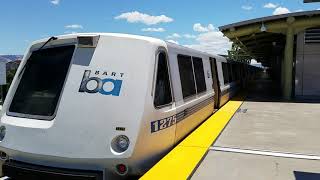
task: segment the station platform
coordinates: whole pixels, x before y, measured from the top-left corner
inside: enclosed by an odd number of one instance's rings
[[[199,158],[197,163],[189,161],[189,167],[193,163],[193,169],[188,171],[189,175],[179,173],[179,171],[185,171],[186,162],[179,160],[175,157],[172,157],[165,163],[161,160],[154,168],[159,168],[162,162],[164,168],[175,168],[176,174],[171,174],[177,179],[200,179],[251,180],[267,180],[271,179],[282,180],[307,180],[320,179],[320,148],[318,140],[320,136],[320,103],[316,101],[306,101],[302,100],[287,102],[279,98],[277,89],[275,84],[267,78],[262,78],[253,83],[246,96],[239,105],[225,125],[221,130],[216,138],[211,138],[212,142],[201,158]],[[152,179],[152,169],[141,179]],[[219,126],[219,123],[211,127],[213,137],[216,134],[214,126]],[[238,97],[229,103],[242,101]],[[184,162],[177,167],[171,166],[175,163],[179,164],[179,162]],[[228,103],[221,109],[225,112],[227,107]],[[158,174],[159,180],[164,177]],[[198,141],[201,141],[201,137],[199,137]],[[183,157],[187,159],[191,157]]]
[[[249,92],[246,99],[235,114],[217,140],[209,150],[207,154],[193,175],[191,179],[239,179],[243,180],[254,179],[279,179],[305,180],[320,179],[320,148],[318,138],[320,135],[320,103],[300,102],[283,102],[275,96],[270,96],[270,88],[259,85],[268,94],[263,94],[259,95],[255,93],[250,95]]]

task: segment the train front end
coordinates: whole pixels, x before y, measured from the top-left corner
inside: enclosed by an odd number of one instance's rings
[[[154,70],[149,68],[151,64],[150,58],[154,57],[155,47],[151,46],[145,41],[122,35],[77,34],[54,37],[35,42],[30,47],[19,67],[9,91],[1,113],[0,136],[0,143],[1,157],[4,162],[3,169],[4,175],[11,177],[21,177],[25,179],[41,178],[46,179],[73,179],[105,179],[108,173],[122,175],[135,173],[133,156],[136,142],[138,137],[145,106],[145,97],[149,87],[147,82],[153,81],[149,74]]]

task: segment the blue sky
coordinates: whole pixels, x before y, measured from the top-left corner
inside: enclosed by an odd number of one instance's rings
[[[6,0],[0,1],[0,54],[23,54],[28,44],[34,40],[55,35],[77,32],[116,32],[151,36],[171,41],[194,48],[213,53],[225,53],[230,44],[216,28],[222,25],[249,19],[283,13],[307,10],[314,10],[320,8],[320,3],[307,4],[303,4],[303,0],[225,0],[221,1],[213,0],[187,0],[183,1],[163,0],[93,0],[88,1],[70,0],[34,0],[30,1]]]

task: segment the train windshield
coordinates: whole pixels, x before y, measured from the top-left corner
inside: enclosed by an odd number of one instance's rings
[[[11,103],[9,109],[9,113],[14,114],[13,115],[29,117],[36,116],[44,117],[53,116],[62,90],[70,64],[74,50],[75,46],[71,45],[38,50],[33,52],[25,65],[23,73],[21,79]]]

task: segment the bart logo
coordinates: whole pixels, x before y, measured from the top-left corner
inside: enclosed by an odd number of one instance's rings
[[[119,96],[120,94],[122,84],[122,80],[115,79],[109,78],[102,79],[97,77],[90,77],[91,70],[85,70],[81,84],[79,90],[79,92],[84,92],[93,94],[94,93],[99,93],[105,95]],[[92,81],[95,81],[95,87],[88,88],[88,83]]]

